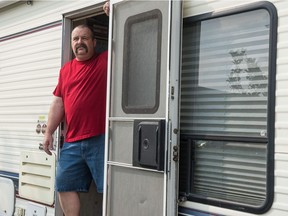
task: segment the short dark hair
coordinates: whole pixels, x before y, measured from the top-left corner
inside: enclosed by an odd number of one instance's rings
[[[90,30],[91,35],[92,39],[96,39],[95,36],[94,32],[92,27],[86,24],[81,24],[77,26],[73,29],[73,30],[77,28],[86,28]]]

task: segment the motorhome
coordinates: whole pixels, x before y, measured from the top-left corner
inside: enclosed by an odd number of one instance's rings
[[[282,0],[261,1],[257,0],[230,1],[224,0],[165,0],[153,1],[110,0],[110,15],[106,17],[102,8],[105,1],[98,0],[46,1],[42,0],[24,1],[6,1],[0,0],[0,215],[14,215],[63,216],[54,188],[55,173],[58,153],[65,136],[65,127],[61,124],[54,135],[54,149],[52,157],[42,151],[42,142],[47,124],[48,112],[58,78],[60,66],[73,58],[70,42],[70,35],[73,28],[79,24],[88,24],[94,29],[97,42],[97,52],[109,50],[108,69],[105,155],[105,186],[103,195],[97,194],[92,183],[89,193],[81,194],[81,215],[126,216],[253,216],[257,215],[274,216],[286,216],[288,212],[288,150],[287,146],[288,114],[288,66],[288,1]]]

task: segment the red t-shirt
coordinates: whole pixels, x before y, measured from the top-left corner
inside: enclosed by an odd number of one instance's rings
[[[66,135],[65,142],[72,142],[99,135],[105,133],[105,123],[106,101],[107,71],[107,59],[108,57],[107,50],[99,55],[94,57],[89,60],[81,62],[74,59],[67,63],[61,68],[58,83],[53,93],[54,95],[62,98],[64,104],[66,124]]]

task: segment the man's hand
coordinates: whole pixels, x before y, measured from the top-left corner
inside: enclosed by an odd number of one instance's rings
[[[48,117],[48,121],[46,130],[44,135],[43,144],[43,149],[48,155],[52,155],[51,151],[49,151],[53,149],[53,136],[52,136],[54,132],[63,119],[64,115],[64,106],[63,101],[61,97],[54,96],[53,100],[51,104],[49,113]]]
[[[103,5],[103,9],[106,15],[109,16],[110,10],[110,2],[108,1]]]
[[[49,151],[53,149],[53,138],[52,134],[48,134],[46,131],[43,142],[43,149],[48,155],[52,155],[51,151]]]

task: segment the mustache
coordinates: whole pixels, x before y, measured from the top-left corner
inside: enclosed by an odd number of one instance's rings
[[[88,47],[84,44],[80,44],[75,47],[76,49],[76,53],[77,53],[79,48],[83,48],[87,51],[85,52],[88,52]]]

